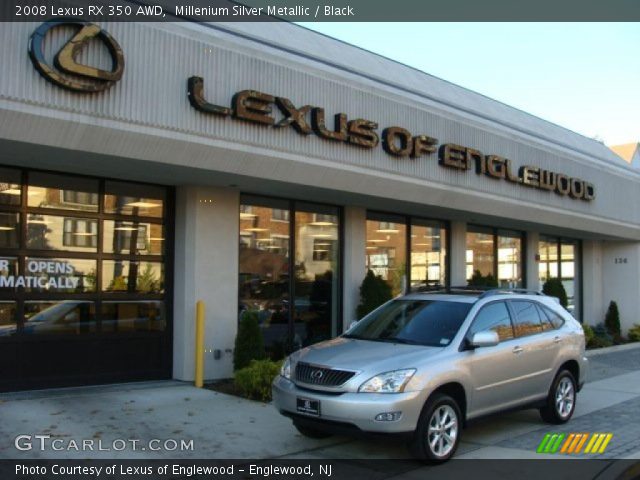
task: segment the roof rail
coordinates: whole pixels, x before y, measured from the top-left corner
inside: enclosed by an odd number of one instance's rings
[[[531,294],[535,295],[544,296],[545,294],[537,290],[520,288],[515,288],[511,289],[507,288],[496,288],[484,291],[479,298],[484,298],[490,296],[502,294]]]
[[[494,287],[470,286],[444,286],[440,285],[432,286],[427,286],[424,285],[412,288],[411,293],[431,293],[435,294],[439,293],[452,294],[472,294],[479,295]]]
[[[478,299],[480,299],[494,295],[505,294],[529,294],[542,296],[546,295],[538,290],[519,288],[499,288],[484,286],[478,286],[467,285],[463,286],[451,286],[447,287],[443,286],[426,286],[414,287],[410,293],[435,293],[457,294],[462,295],[466,294],[474,295],[478,295]]]

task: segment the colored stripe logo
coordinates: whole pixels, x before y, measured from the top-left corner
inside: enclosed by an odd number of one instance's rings
[[[604,453],[613,436],[613,433],[590,433],[546,433],[537,448],[537,453],[556,454],[556,453],[565,454],[600,454]]]

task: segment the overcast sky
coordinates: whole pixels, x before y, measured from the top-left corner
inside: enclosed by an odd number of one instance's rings
[[[640,141],[640,23],[323,23],[301,23],[301,25],[361,47],[493,98],[590,137],[596,137],[609,145]]]

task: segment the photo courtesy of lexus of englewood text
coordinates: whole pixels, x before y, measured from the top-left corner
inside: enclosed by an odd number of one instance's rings
[[[359,478],[382,480],[441,474],[444,478],[640,479],[640,63],[640,6],[623,0],[576,2],[437,1],[251,0],[5,0],[0,9],[0,476],[5,479]]]

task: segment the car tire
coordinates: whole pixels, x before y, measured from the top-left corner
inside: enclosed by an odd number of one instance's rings
[[[463,422],[460,408],[455,400],[446,394],[436,394],[429,398],[424,407],[420,416],[417,427],[409,444],[409,450],[414,457],[428,463],[441,463],[446,461],[454,455],[460,440]]]
[[[563,424],[570,420],[575,410],[577,394],[576,381],[573,375],[567,370],[561,370],[556,376],[552,384],[547,397],[546,405],[539,410],[541,417],[545,422],[553,424]]]
[[[298,422],[294,421],[293,423],[294,427],[298,430],[299,433],[308,438],[319,439],[327,438],[332,436],[332,434],[328,432],[308,426],[309,425],[304,425]]]

